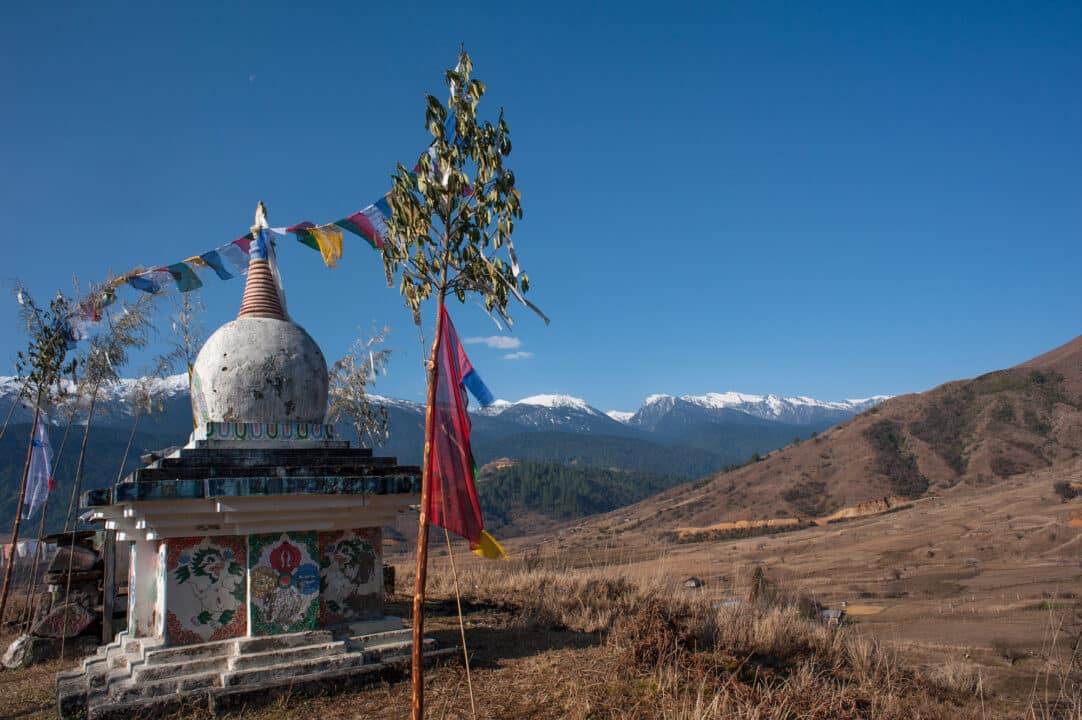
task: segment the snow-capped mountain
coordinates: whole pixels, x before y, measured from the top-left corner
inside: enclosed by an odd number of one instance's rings
[[[629,425],[651,431],[659,430],[663,424],[685,426],[698,422],[741,421],[749,422],[762,421],[804,426],[826,427],[849,418],[885,400],[889,396],[876,396],[863,399],[836,401],[824,401],[802,396],[786,398],[771,394],[764,396],[732,392],[696,396],[688,395],[679,397],[661,394],[648,396],[641,407],[626,421]]]
[[[107,426],[130,424],[136,402],[141,398],[146,402],[148,398],[163,411],[153,413],[154,422],[170,424],[174,415],[182,418],[179,426],[191,428],[191,408],[189,394],[189,381],[186,372],[168,377],[122,378],[117,382],[99,388],[94,410],[94,424]],[[61,380],[61,387],[66,396],[59,403],[51,419],[54,424],[64,422],[69,412],[75,408],[75,388],[71,380]],[[22,380],[14,377],[0,377],[0,404],[9,407],[23,389]],[[12,414],[12,422],[31,422],[33,412],[31,399],[24,397]],[[85,422],[86,401],[82,399],[76,415],[76,423]]]
[[[650,395],[635,412],[613,410],[605,413],[580,398],[562,394],[538,394],[513,402],[499,399],[484,409],[471,402],[475,434],[479,441],[488,438],[495,442],[525,433],[558,433],[566,439],[568,435],[586,435],[660,442],[688,442],[711,450],[717,442],[730,442],[734,437],[771,438],[770,443],[824,428],[846,419],[886,399],[884,395],[858,400],[830,402],[804,397],[764,396],[730,392],[696,396]],[[143,417],[139,427],[182,441],[191,430],[191,413],[187,374],[180,374],[165,378],[126,379],[102,389],[95,407],[95,427],[131,428],[134,400],[146,391],[162,404],[164,411]],[[417,402],[375,395],[370,399],[387,407],[392,434],[387,448],[402,458],[417,461],[423,442],[424,406]],[[18,378],[0,377],[0,408],[8,408],[22,387]],[[14,422],[29,422],[32,413],[25,399],[12,418]],[[52,420],[57,423],[65,422],[64,405]],[[340,432],[349,434],[348,423],[343,423]]]
[[[625,427],[601,411],[587,404],[583,399],[561,394],[542,394],[525,398],[513,403],[499,399],[487,407],[476,410],[476,414],[505,423],[511,423],[524,429],[541,431],[550,430],[563,432],[600,433],[623,435],[628,431]]]

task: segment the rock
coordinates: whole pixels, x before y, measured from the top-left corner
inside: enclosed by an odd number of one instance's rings
[[[31,631],[34,636],[58,639],[62,637],[72,638],[83,634],[97,619],[96,615],[81,605],[69,602],[60,604],[53,608],[36,623]]]
[[[93,550],[79,545],[60,547],[51,562],[47,573],[61,573],[66,577],[70,565],[72,572],[90,571],[97,565],[99,557]]]
[[[59,657],[61,644],[58,639],[38,637],[27,635],[20,635],[9,646],[0,659],[0,664],[9,669],[23,668]],[[89,637],[79,637],[65,643],[65,655],[71,659],[79,658],[93,653],[97,646],[96,639]]]
[[[0,664],[9,669],[27,667],[35,663],[51,657],[48,653],[55,641],[41,638],[37,638],[27,635],[20,635],[10,644],[0,659]]]

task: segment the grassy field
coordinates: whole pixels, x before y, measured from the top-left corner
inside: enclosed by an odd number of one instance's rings
[[[834,628],[804,617],[796,598],[769,584],[760,588],[756,602],[718,609],[707,596],[668,582],[634,582],[615,568],[582,570],[518,563],[472,563],[460,570],[477,718],[747,719],[966,718],[1076,718],[1081,708],[1076,666],[1046,667],[1040,691],[1017,697],[987,691],[978,665],[960,655],[938,655],[929,662],[911,662],[881,642],[845,626]],[[409,682],[400,679],[367,689],[322,699],[288,696],[243,712],[234,717],[267,720],[291,718],[408,718]],[[61,662],[0,674],[0,718],[54,719],[52,678]],[[449,662],[426,673],[428,718],[473,718],[463,664]],[[427,632],[450,646],[460,642],[451,581],[444,558],[435,557],[431,577]],[[410,607],[405,595],[391,596],[391,611],[406,616]],[[399,587],[409,587],[406,564],[399,567]],[[196,704],[181,716],[198,718],[207,716]]]

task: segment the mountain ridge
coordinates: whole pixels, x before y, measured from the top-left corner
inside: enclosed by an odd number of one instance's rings
[[[722,521],[821,516],[838,509],[889,496],[916,497],[981,489],[1015,476],[1049,468],[1082,455],[1082,335],[1046,353],[1012,367],[971,378],[946,382],[928,391],[897,396],[873,406],[806,441],[792,444],[742,467],[717,473],[659,494],[619,512],[647,518],[643,525],[661,533],[677,527],[705,527]]]

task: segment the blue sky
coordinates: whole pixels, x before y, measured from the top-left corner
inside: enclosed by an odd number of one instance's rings
[[[426,145],[423,93],[445,94],[441,76],[464,41],[488,90],[481,114],[505,107],[526,215],[514,242],[534,287],[530,297],[554,319],[550,327],[520,308],[514,332],[528,358],[505,359],[513,350],[471,345],[471,359],[497,396],[512,399],[547,391],[577,395],[604,409],[634,409],[648,393],[772,392],[832,399],[914,391],[1023,361],[1082,333],[1082,4],[1058,3],[678,4],[594,3],[316,3],[189,3],[168,8],[103,2],[77,5],[6,3],[0,15],[0,211],[6,236],[0,280],[22,279],[38,296],[136,266],[174,263],[245,233],[259,198],[268,204],[272,225],[334,220],[362,208],[386,190],[395,162],[412,163]],[[278,250],[292,314],[335,359],[360,329],[389,325],[396,356],[376,391],[415,400],[424,397],[419,338],[395,291],[386,289],[377,255],[356,239],[335,271],[324,268],[317,253],[286,239]],[[211,329],[236,315],[242,284],[209,280],[202,295]],[[498,330],[479,308],[451,308],[461,336],[492,336]],[[12,300],[0,336],[0,372],[10,372],[20,337]]]

